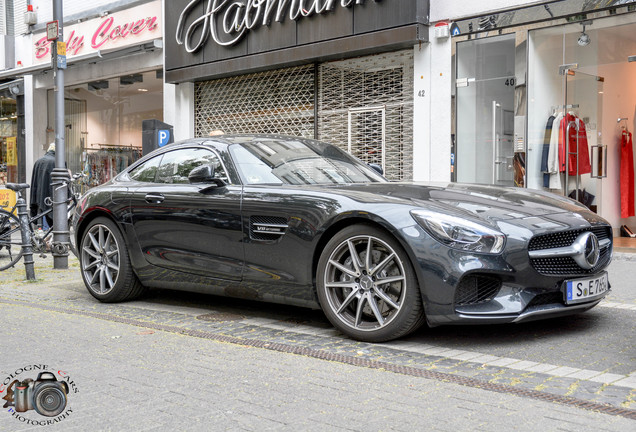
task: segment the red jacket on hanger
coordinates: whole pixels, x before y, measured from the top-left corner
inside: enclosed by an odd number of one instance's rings
[[[635,190],[634,179],[634,171],[633,148],[632,133],[624,129],[621,134],[621,147],[620,170],[620,183],[621,205],[621,218],[625,218],[635,216],[634,194]]]
[[[578,135],[578,163],[579,167],[578,174],[586,174],[591,173],[591,168],[587,138],[587,135],[584,122],[568,112],[565,117],[561,120],[559,138],[559,163],[561,172],[565,172],[565,148],[564,144],[566,133],[568,134],[569,152],[574,153],[577,151],[577,130],[573,124],[568,131],[567,128],[570,122],[575,122],[579,126]],[[568,154],[568,175],[577,175],[577,154]]]

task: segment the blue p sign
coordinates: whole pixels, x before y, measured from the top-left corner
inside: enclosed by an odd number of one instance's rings
[[[168,130],[159,130],[158,133],[158,146],[161,147],[165,145],[169,142],[170,138],[170,131]]]

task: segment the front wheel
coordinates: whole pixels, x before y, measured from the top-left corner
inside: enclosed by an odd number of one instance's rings
[[[145,290],[134,273],[130,261],[123,237],[115,223],[108,218],[100,217],[92,221],[83,233],[78,249],[82,277],[90,294],[102,302],[115,302],[129,300],[139,297]]]
[[[394,238],[380,229],[365,225],[353,225],[342,230],[330,240],[323,251],[318,264],[316,283],[318,297],[324,312],[332,324],[350,337],[367,342],[381,342],[397,338],[413,331],[423,323],[424,317],[422,303],[415,274],[405,252]]]
[[[5,270],[13,266],[18,262],[22,255],[22,243],[19,219],[12,213],[1,211],[0,214],[0,271]]]

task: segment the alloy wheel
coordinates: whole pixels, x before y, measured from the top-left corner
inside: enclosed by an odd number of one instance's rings
[[[119,275],[120,261],[120,253],[117,241],[110,229],[104,225],[100,224],[96,224],[89,229],[83,237],[81,252],[82,270],[84,274],[84,278],[91,290],[101,295],[109,293],[114,287],[117,281]]]
[[[407,285],[407,279],[403,265],[397,253],[384,241],[374,236],[364,235],[349,238],[339,244],[330,255],[326,265],[324,280],[326,295],[330,307],[342,323],[351,328],[363,331],[376,331],[390,324],[403,307]]]

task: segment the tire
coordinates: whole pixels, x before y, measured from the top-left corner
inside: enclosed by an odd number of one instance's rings
[[[352,225],[337,233],[326,245],[319,260],[316,279],[317,293],[322,308],[329,321],[340,331],[354,339],[369,342],[383,342],[401,337],[417,329],[424,321],[422,302],[416,277],[411,264],[406,254],[395,238],[380,229],[366,225]],[[365,259],[370,254],[370,260]]]
[[[83,234],[80,242],[79,257],[81,273],[86,286],[91,295],[102,302],[117,302],[135,299],[143,294],[145,289],[136,276],[133,271],[123,237],[115,223],[109,218],[101,217],[91,221]]]
[[[22,244],[20,226],[19,220],[16,216],[9,212],[1,211],[0,214],[0,271],[5,270],[15,265],[19,261],[22,256]]]

